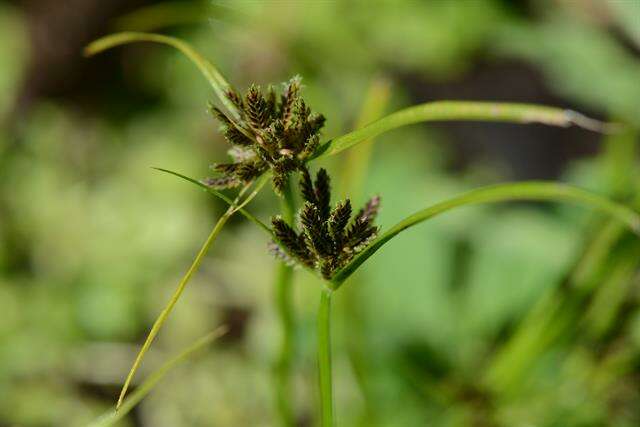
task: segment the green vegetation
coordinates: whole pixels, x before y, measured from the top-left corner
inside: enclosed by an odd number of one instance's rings
[[[583,17],[570,17],[571,25],[558,25],[580,7],[561,6],[535,19],[498,1],[480,4],[385,4],[367,10],[319,3],[305,8],[246,4],[161,3],[119,18],[118,29],[168,31],[172,36],[129,31],[100,38],[84,50],[89,56],[136,42],[161,43],[176,49],[146,47],[123,62],[127,83],[156,98],[128,109],[126,90],[102,96],[114,103],[89,120],[64,103],[38,102],[18,127],[3,129],[0,144],[3,154],[0,238],[0,301],[7,318],[0,330],[0,422],[21,425],[320,425],[327,426],[484,425],[635,425],[640,421],[637,360],[640,353],[637,286],[640,249],[636,159],[638,98],[632,98],[638,59],[606,29]],[[531,62],[563,99],[559,108],[523,102],[429,100],[412,91],[466,80],[482,56],[498,63],[508,57]],[[501,152],[521,153],[555,135],[554,150],[603,139],[595,154],[566,163],[557,181],[525,171],[541,162],[539,157],[511,158],[523,171],[510,171],[507,158],[456,159],[455,131],[472,138],[502,126],[510,131],[499,142]],[[631,44],[636,40],[623,11],[611,9],[610,22]],[[532,39],[563,48],[567,61],[555,61],[533,46]],[[4,32],[19,38],[20,15],[6,7],[0,18],[15,23]],[[221,334],[222,328],[190,343],[219,324],[229,331],[213,350],[201,351]],[[589,84],[582,84],[580,57],[590,54]],[[232,161],[213,164],[214,177],[201,179],[209,162],[223,160],[227,149]],[[502,123],[472,128],[449,121]],[[202,112],[208,101],[221,130]],[[301,73],[280,88],[266,83]],[[577,35],[593,40],[593,49],[575,42]],[[193,64],[207,80],[215,96],[193,72]],[[9,66],[1,77],[10,82],[17,74]],[[537,148],[551,164],[558,154]],[[224,23],[199,25],[203,15]],[[186,361],[197,349],[204,353],[193,363]],[[503,91],[484,82],[486,94]],[[228,81],[248,89],[243,97]]]

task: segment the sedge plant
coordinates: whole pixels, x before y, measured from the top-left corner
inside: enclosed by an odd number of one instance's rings
[[[536,123],[565,127],[575,125],[596,131],[607,132],[615,130],[614,126],[591,119],[572,111],[552,107],[524,104],[460,101],[437,101],[410,107],[391,114],[344,135],[322,142],[320,133],[325,120],[323,115],[312,112],[301,96],[300,78],[295,78],[286,83],[281,93],[271,86],[264,91],[253,84],[243,97],[227,81],[215,66],[184,41],[163,35],[126,32],[105,37],[87,46],[86,53],[91,55],[122,44],[144,41],[167,44],[181,51],[196,65],[211,85],[221,107],[212,106],[211,110],[222,125],[222,133],[231,145],[230,162],[213,164],[214,176],[201,181],[164,169],[160,169],[194,184],[226,202],[230,207],[217,223],[163,311],[155,322],[124,383],[117,406],[121,406],[129,386],[144,356],[187,285],[229,218],[236,213],[242,214],[267,234],[270,249],[279,259],[275,274],[274,299],[284,338],[274,368],[274,392],[282,425],[294,425],[295,418],[291,380],[292,357],[295,352],[294,331],[295,325],[291,294],[292,282],[292,266],[297,266],[322,279],[317,320],[317,351],[321,426],[335,426],[332,378],[331,327],[331,304],[333,296],[371,256],[400,233],[434,217],[464,206],[520,200],[572,202],[604,212],[636,233],[640,232],[640,216],[628,207],[575,187],[553,182],[519,182],[482,187],[430,206],[407,217],[386,231],[380,231],[374,222],[381,203],[378,196],[372,198],[355,213],[348,198],[332,205],[330,177],[323,168],[312,174],[311,163],[316,159],[338,154],[378,135],[406,125],[432,121],[471,120],[519,123]],[[281,213],[273,216],[270,224],[262,223],[246,207],[269,179],[282,204]],[[304,205],[298,208],[294,203],[294,190],[301,194]],[[237,188],[238,195],[232,199],[219,191]]]

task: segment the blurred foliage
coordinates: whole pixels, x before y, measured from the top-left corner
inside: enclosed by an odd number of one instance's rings
[[[10,115],[29,59],[28,20],[21,9],[0,2],[0,112],[3,123],[0,138],[0,426],[82,426],[111,406],[141,339],[224,206],[177,180],[149,169],[152,165],[205,177],[208,163],[224,158],[225,146],[205,108],[212,95],[190,63],[169,48],[125,48],[120,55],[123,88],[113,95],[97,81],[92,96],[106,105],[90,108],[64,100],[41,98],[25,113]],[[467,209],[435,220],[396,240],[345,287],[345,301],[337,300],[334,349],[337,414],[341,426],[526,426],[637,426],[640,422],[640,325],[638,267],[640,242],[606,221],[575,208],[517,204]],[[368,88],[381,74],[392,83],[390,111],[415,101],[413,88],[425,81],[438,85],[464,80],[482,62],[523,61],[541,74],[548,89],[572,108],[640,126],[639,2],[629,1],[550,1],[508,2],[487,0],[470,2],[298,2],[180,2],[180,14],[139,13],[113,23],[127,29],[160,30],[186,38],[212,59],[236,86],[283,81],[297,73],[303,75],[310,106],[328,116],[326,138],[349,130],[356,119]],[[166,378],[121,426],[274,425],[269,373],[279,332],[273,318],[271,279],[273,266],[262,233],[239,217],[229,225],[160,336],[140,377],[221,322],[231,322],[231,336]],[[374,193],[384,195],[380,223],[384,228],[432,202],[480,185],[509,179],[509,165],[479,157],[463,169],[452,169],[452,135],[438,127],[414,126],[378,137],[362,193],[351,195],[357,205]],[[639,206],[637,198],[637,134],[630,132],[606,138],[596,155],[569,164],[562,179]],[[316,417],[314,341],[318,283],[302,270],[296,276],[295,296],[298,331],[295,404],[303,425]],[[249,209],[265,218],[275,211],[276,200],[265,193]],[[346,167],[343,156],[323,163],[330,171]],[[141,97],[150,102],[128,105]]]

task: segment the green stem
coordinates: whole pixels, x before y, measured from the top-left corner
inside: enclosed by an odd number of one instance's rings
[[[197,271],[203,259],[215,241],[224,226],[233,214],[250,202],[257,194],[266,181],[261,179],[256,184],[254,191],[241,202],[241,198],[250,187],[251,183],[246,185],[241,191],[225,212],[219,219],[187,271],[180,281],[169,301],[154,323],[141,348],[135,359],[122,388],[116,406],[116,411],[120,409],[132,380],[136,373],[146,353],[149,349],[155,338],[175,306],[194,273]]]
[[[274,285],[276,310],[282,333],[278,356],[274,369],[274,383],[277,409],[282,426],[295,426],[295,417],[293,401],[293,396],[291,392],[292,361],[295,349],[295,325],[292,295],[293,275],[293,268],[279,261],[276,270],[275,287]],[[295,208],[293,195],[289,182],[285,187],[281,205],[282,217],[289,224],[293,223]]]
[[[150,347],[158,333],[176,304],[185,288],[192,276],[199,267],[204,257],[205,256],[220,232],[228,220],[235,212],[230,207],[218,221],[186,273],[181,280],[177,288],[171,297],[169,302],[154,323],[129,372],[120,393],[116,406],[116,410],[120,409],[132,380],[140,365],[144,356]]]
[[[326,288],[321,291],[321,296],[318,315],[318,358],[319,380],[321,407],[321,427],[334,427],[333,414],[332,368],[331,361],[331,339],[330,335],[331,331],[330,316],[331,318],[331,299],[333,290]]]
[[[292,401],[293,397],[291,391],[291,377],[292,357],[294,349],[294,321],[292,305],[291,290],[293,272],[292,268],[283,263],[278,263],[276,271],[275,296],[275,302],[282,335],[279,351],[274,370],[274,381],[276,401],[279,418],[283,426],[295,426],[295,418]]]

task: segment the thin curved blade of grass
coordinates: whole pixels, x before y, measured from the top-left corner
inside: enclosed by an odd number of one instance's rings
[[[616,132],[621,126],[617,124],[600,122],[573,111],[559,108],[529,104],[488,102],[458,101],[435,101],[411,107],[395,112],[368,125],[329,141],[320,146],[314,157],[322,157],[336,154],[362,142],[388,131],[404,126],[423,122],[440,121],[457,121],[461,120],[476,121],[519,123],[523,124],[536,123],[553,126],[566,127],[574,125],[589,130],[605,133]]]
[[[218,198],[222,200],[230,206],[233,202],[231,199],[222,193],[210,187],[195,179],[174,171],[162,168],[153,167],[153,169],[175,176],[193,184],[203,189]],[[272,233],[268,226],[248,211],[243,206],[236,209],[237,211],[243,215],[243,216],[269,233]]]
[[[138,42],[151,42],[163,44],[171,46],[177,49],[193,62],[208,81],[218,97],[223,104],[236,119],[240,117],[237,109],[227,96],[227,92],[233,89],[229,82],[225,79],[216,67],[187,42],[176,38],[160,34],[139,32],[120,32],[101,38],[90,43],[84,50],[85,56],[92,56],[117,46]]]
[[[116,405],[116,410],[120,409],[127,391],[146,353],[149,349],[155,338],[175,306],[194,273],[197,271],[204,257],[208,252],[226,223],[238,209],[238,207],[247,203],[256,195],[258,191],[254,190],[241,204],[240,199],[249,188],[251,184],[247,184],[225,212],[219,219],[187,271],[180,281],[169,301],[154,323],[141,348],[135,359],[133,364],[126,378]],[[264,185],[264,181],[256,183],[256,187]]]
[[[136,405],[142,401],[164,377],[167,373],[190,357],[199,350],[215,341],[218,338],[224,335],[228,330],[227,326],[221,326],[196,341],[177,355],[162,365],[159,369],[154,372],[123,402],[118,411],[110,410],[89,424],[88,427],[108,427],[120,420],[132,410]]]
[[[232,202],[230,198],[215,190],[210,188],[197,180],[173,171],[161,168],[154,168],[153,169],[173,175],[183,179],[202,188],[230,205]],[[248,219],[265,231],[272,240],[277,243],[280,244],[284,251],[287,247],[281,243],[268,226],[243,208],[247,203],[247,199],[246,201],[234,209],[239,212]],[[263,186],[269,178],[269,174],[265,174],[260,177],[256,188]],[[313,274],[315,274],[314,270],[305,266],[301,267]]]
[[[551,200],[576,203],[592,207],[608,214],[627,225],[635,233],[640,235],[640,216],[628,207],[614,202],[590,192],[574,187],[557,183],[532,181],[528,182],[494,185],[473,190],[461,195],[434,205],[418,212],[406,218],[381,235],[337,273],[331,281],[333,289],[336,289],[368,259],[386,243],[401,232],[422,222],[453,209],[468,205],[524,200],[541,201]]]
[[[124,399],[132,380],[149,348],[175,306],[192,276],[199,267],[204,257],[222,229],[232,214],[231,207],[225,214],[221,216],[188,270],[182,278],[167,304],[154,323],[141,348],[137,355],[121,390],[116,407],[117,412],[123,403]]]

